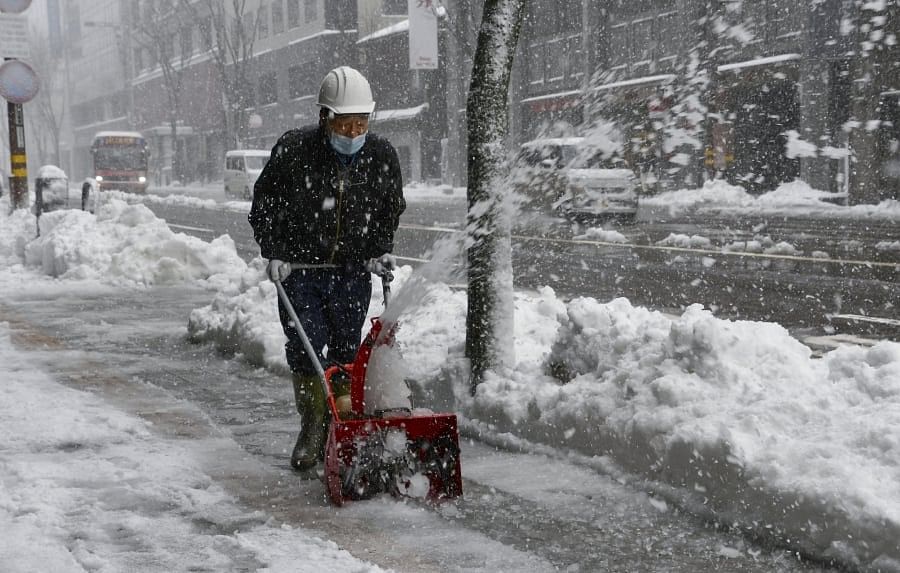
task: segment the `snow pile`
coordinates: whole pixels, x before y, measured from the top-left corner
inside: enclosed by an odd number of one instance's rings
[[[170,284],[187,281],[201,281],[213,288],[227,288],[233,281],[232,275],[240,275],[247,266],[236,252],[233,242],[226,234],[208,243],[194,237],[171,231],[166,223],[141,204],[129,205],[119,200],[111,199],[103,202],[97,214],[75,210],[54,211],[40,217],[40,237],[34,238],[35,218],[21,209],[0,220],[0,255],[10,267],[20,266],[39,269],[42,274],[62,279],[90,280],[120,285],[151,285]]]
[[[139,194],[124,192],[116,190],[102,191],[103,201],[110,200],[116,200],[131,204],[135,204],[150,203],[171,206],[180,206],[192,208],[212,209],[217,208],[218,204],[214,199],[205,199],[197,197],[178,194],[170,194],[165,196],[161,196],[149,194]],[[243,201],[234,203],[240,203],[246,206],[244,210],[249,212],[249,202]]]
[[[38,179],[54,179],[67,180],[68,178],[65,172],[60,168],[54,165],[45,165],[40,167],[36,176]]]
[[[670,218],[685,213],[717,213],[733,215],[770,215],[856,218],[900,219],[900,200],[886,200],[876,205],[864,205],[844,206],[836,204],[835,200],[844,199],[845,195],[816,190],[800,180],[783,184],[773,191],[757,196],[747,193],[744,189],[721,180],[706,182],[701,189],[686,189],[661,193],[657,196],[641,198],[642,208],[649,208]]]
[[[885,341],[871,348],[843,347],[818,358],[777,324],[720,320],[695,305],[675,319],[619,299],[605,304],[583,297],[564,304],[550,288],[516,295],[515,332],[517,363],[513,370],[491,375],[472,400],[462,357],[465,332],[466,293],[436,282],[420,283],[408,266],[398,270],[399,299],[407,285],[428,290],[403,307],[396,338],[413,382],[413,406],[461,412],[464,427],[488,437],[502,434],[610,459],[627,471],[651,480],[651,487],[675,502],[758,534],[771,536],[814,555],[837,559],[862,569],[900,570],[900,473],[896,461],[900,455],[900,345]],[[283,338],[276,316],[274,289],[263,278],[259,262],[256,283],[235,296],[221,294],[213,305],[193,312],[190,329],[205,340],[231,340],[243,348],[256,344],[267,348],[251,357],[284,369]],[[377,283],[370,315],[381,312]]]
[[[203,185],[195,184],[184,186],[151,187],[148,194],[141,195],[116,191],[107,191],[108,196],[131,203],[148,203],[196,208],[213,209],[223,207],[228,210],[238,212],[250,212],[251,201],[232,200],[225,194],[223,181],[218,181]],[[412,182],[404,188],[404,198],[410,203],[427,201],[432,202],[437,200],[451,202],[464,202],[466,198],[466,188],[447,185],[421,182]]]
[[[35,237],[37,228],[36,218],[28,209],[17,209],[9,213],[9,207],[8,196],[3,196],[0,200],[0,262],[6,267],[12,269],[23,266],[24,260],[24,250],[25,246],[31,238]],[[47,214],[46,218],[51,217]]]
[[[756,205],[761,208],[773,208],[771,209],[810,206],[821,207],[828,204],[827,200],[834,197],[834,194],[814,189],[805,182],[797,180],[793,182],[784,183],[774,190],[759,196],[755,199]],[[831,205],[838,209],[846,209],[836,205]]]
[[[694,210],[700,211],[706,208],[749,204],[753,201],[752,196],[739,186],[731,185],[722,180],[707,181],[701,189],[688,189],[665,192],[652,197],[641,197],[640,202],[642,207],[654,207],[665,211],[671,216]]]
[[[796,247],[789,243],[784,241],[781,241],[764,250],[765,254],[784,255],[796,255],[801,252]]]
[[[697,235],[689,236],[685,234],[675,233],[670,233],[667,237],[657,242],[657,245],[678,247],[682,248],[707,249],[711,247],[711,240],[705,237]]]
[[[604,229],[601,227],[593,227],[587,229],[584,233],[574,237],[575,240],[594,240],[602,242],[624,244],[629,242],[627,238],[621,233],[617,231]]]
[[[0,323],[0,532],[0,561],[3,571],[130,571],[243,570],[249,567],[273,572],[382,571],[376,566],[358,560],[332,543],[312,537],[303,531],[269,524],[264,515],[246,512],[192,460],[203,456],[189,449],[191,441],[173,441],[156,436],[145,422],[120,412],[92,394],[66,388],[35,368],[34,358],[13,348],[6,323]]]
[[[896,464],[900,451],[900,345],[885,341],[870,349],[845,346],[819,360],[777,324],[723,321],[694,305],[675,320],[618,299],[604,305],[586,297],[571,302],[545,370],[557,377],[522,367],[480,385],[477,398],[467,406],[476,419],[490,422],[494,431],[509,432],[529,439],[611,458],[627,470],[681,488],[679,503],[695,507],[760,534],[774,535],[810,553],[860,565],[864,569],[900,570],[900,470]],[[690,492],[700,492],[700,502]]]
[[[289,372],[284,353],[285,337],[281,329],[277,309],[277,296],[274,284],[266,278],[264,258],[257,257],[248,265],[246,270],[232,288],[219,291],[209,305],[192,311],[188,321],[188,336],[196,342],[212,342],[222,351],[240,353],[251,363],[282,372]]]
[[[276,289],[265,273],[266,261],[258,256],[247,267],[236,282],[228,288],[220,290],[209,305],[193,310],[188,321],[188,334],[193,341],[200,343],[213,343],[219,350],[241,354],[249,362],[281,372],[290,372],[283,352],[286,341],[278,315]],[[372,296],[361,338],[367,334],[371,318],[383,314],[382,285],[378,277],[373,276]],[[394,290],[400,288],[410,275],[412,269],[407,266],[395,271]],[[405,391],[404,376],[399,376],[399,382],[404,388],[396,392],[386,390],[391,397]]]

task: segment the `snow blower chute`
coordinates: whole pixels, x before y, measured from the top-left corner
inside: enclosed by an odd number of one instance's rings
[[[373,350],[382,345],[393,345],[395,324],[386,333],[380,317],[373,318],[370,330],[358,350],[353,363],[322,368],[281,282],[276,281],[275,285],[279,296],[296,328],[324,386],[330,420],[324,458],[324,478],[329,497],[335,505],[343,505],[345,501],[368,499],[380,493],[425,499],[434,502],[462,495],[460,456],[456,415],[406,407],[369,411],[365,402],[366,375]],[[385,307],[388,302],[392,275],[389,271],[382,275]],[[291,265],[295,268],[309,268],[309,265]],[[339,396],[335,389],[343,390]]]

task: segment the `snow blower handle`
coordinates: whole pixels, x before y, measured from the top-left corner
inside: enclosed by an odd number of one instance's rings
[[[390,299],[391,289],[390,284],[394,278],[393,272],[389,270],[385,270],[380,276],[382,281],[383,301],[383,305],[386,307]]]
[[[275,280],[274,283],[279,297],[296,329],[299,334],[305,350],[316,370],[324,389],[326,397],[330,394],[323,367],[318,358],[305,332],[293,306],[280,280]]]

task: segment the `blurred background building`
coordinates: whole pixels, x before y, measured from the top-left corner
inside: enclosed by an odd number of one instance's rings
[[[589,133],[598,120],[612,120],[624,136],[621,157],[630,168],[653,174],[651,192],[702,183],[718,176],[760,193],[797,178],[854,203],[900,197],[900,122],[896,3],[825,0],[805,2],[730,0],[530,0],[522,30],[510,94],[511,151],[532,138]],[[398,149],[407,181],[441,181],[461,186],[465,179],[465,100],[481,7],[480,0],[433,1],[439,20],[440,67],[436,70],[409,70],[407,0],[249,0],[242,2],[203,0],[42,0],[52,66],[56,71],[56,93],[66,104],[59,123],[59,161],[74,180],[90,174],[90,142],[95,132],[105,130],[140,130],[151,144],[151,180],[157,185],[221,180],[225,151],[236,148],[270,148],[282,132],[316,121],[315,96],[325,71],[347,63],[369,75],[378,102],[372,129],[389,137]]]

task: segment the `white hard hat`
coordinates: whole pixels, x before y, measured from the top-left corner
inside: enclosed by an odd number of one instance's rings
[[[318,99],[318,105],[331,111],[336,114],[369,114],[373,112],[375,105],[369,83],[359,71],[347,66],[342,66],[332,70],[326,75],[321,84]]]

